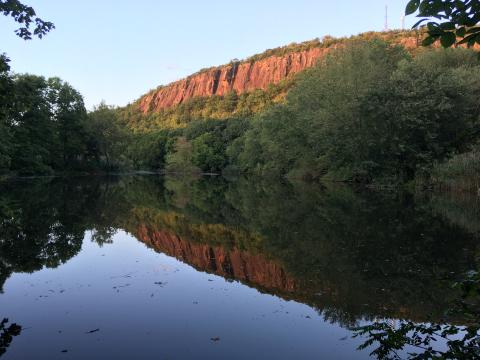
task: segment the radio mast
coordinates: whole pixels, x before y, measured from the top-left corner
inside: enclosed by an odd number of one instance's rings
[[[388,5],[386,5],[385,8],[385,19],[384,30],[387,31],[388,31]]]

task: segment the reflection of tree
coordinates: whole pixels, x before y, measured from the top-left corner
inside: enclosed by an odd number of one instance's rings
[[[468,270],[477,268],[476,254],[478,247],[471,230],[472,220],[465,229],[460,221],[446,222],[437,197],[433,203],[426,199],[414,199],[408,194],[356,193],[345,187],[324,188],[312,185],[259,181],[250,179],[232,184],[216,185],[213,191],[203,180],[189,186],[189,202],[177,209],[188,219],[183,223],[190,228],[200,220],[209,223],[224,223],[236,229],[245,228],[252,234],[260,234],[260,238],[250,236],[257,242],[241,244],[251,251],[260,251],[280,260],[287,272],[295,277],[299,287],[293,296],[316,307],[327,320],[349,327],[361,320],[373,320],[377,318],[407,318],[398,331],[387,339],[402,339],[402,330],[406,335],[411,330],[425,335],[434,330],[443,335],[451,335],[461,329],[454,325],[440,325],[446,322],[453,324],[472,324],[467,312],[458,310],[445,319],[444,312],[453,309],[460,299],[461,291],[451,286]],[[451,342],[452,351],[467,351],[479,341],[467,335],[461,343]],[[425,327],[415,322],[434,320],[436,327]],[[380,323],[381,329],[392,331],[388,323]],[[412,340],[423,341],[422,347],[429,336]],[[231,239],[224,239],[225,245],[236,246],[230,243]],[[470,327],[470,334],[475,334],[478,328]],[[176,230],[188,235],[188,230]],[[212,242],[206,235],[203,241]],[[431,204],[435,204],[435,211],[431,211]],[[216,245],[221,239],[215,238]]]
[[[471,234],[456,225],[451,225],[430,210],[427,200],[415,202],[409,194],[380,194],[364,192],[356,193],[347,187],[324,188],[318,185],[296,184],[283,184],[277,181],[250,179],[229,184],[217,178],[185,183],[171,178],[166,183],[167,190],[164,198],[158,197],[157,206],[148,205],[130,219],[128,229],[144,224],[173,232],[185,239],[196,242],[205,242],[213,246],[234,247],[254,253],[260,252],[268,258],[276,259],[289,274],[294,276],[299,287],[294,294],[281,294],[313,305],[330,321],[350,326],[359,320],[380,317],[406,317],[419,321],[432,316],[438,319],[458,295],[458,291],[450,286],[461,273],[476,267],[475,255],[476,243]],[[181,196],[186,200],[178,207],[177,196]],[[213,231],[220,226],[231,231]],[[199,229],[212,232],[203,233]]]
[[[434,212],[428,199],[414,199],[408,194],[380,194],[354,191],[347,187],[324,188],[318,185],[294,184],[252,179],[229,183],[219,178],[203,178],[196,181],[133,176],[114,179],[102,178],[69,180],[37,181],[22,185],[3,185],[0,194],[0,285],[15,271],[35,271],[45,266],[54,267],[68,260],[80,250],[85,231],[92,230],[92,240],[100,245],[111,242],[117,228],[138,234],[138,229],[147,227],[154,232],[168,231],[188,242],[204,243],[222,250],[238,250],[250,254],[259,254],[262,258],[276,264],[295,282],[295,289],[269,288],[260,282],[256,284],[257,288],[312,305],[327,320],[349,327],[361,321],[379,318],[400,318],[418,322],[442,319],[444,313],[460,297],[460,290],[450,288],[462,273],[477,267],[475,256],[478,246],[471,231],[466,231],[458,221],[446,222],[438,208],[441,203],[436,200]],[[458,313],[450,319],[455,324],[467,323],[464,315]]]
[[[110,244],[113,243],[113,236],[117,233],[117,229],[113,227],[105,227],[101,228],[98,228],[92,231],[91,238],[91,240],[95,242],[101,247],[106,244]]]
[[[9,320],[4,318],[0,323],[0,357],[6,352],[14,337],[20,335],[22,328],[21,326],[13,323],[8,326]]]
[[[33,184],[28,188],[22,188],[20,192],[15,188],[8,188],[3,194],[2,220],[0,224],[0,256],[3,270],[7,272],[1,278],[6,278],[11,271],[21,271],[30,272],[41,269],[43,266],[54,267],[75,255],[80,249],[83,233],[61,208],[64,204],[52,188],[47,191],[42,189],[45,184]]]
[[[31,272],[39,270],[45,267],[56,267],[70,259],[80,251],[85,231],[94,227],[97,219],[102,220],[103,207],[99,208],[98,203],[103,200],[107,181],[99,181],[91,181],[71,180],[33,180],[26,183],[11,183],[2,185],[0,201],[0,289],[12,272]],[[104,232],[102,227],[99,227],[100,238],[105,241],[108,233]],[[107,222],[110,229],[111,217]]]
[[[450,324],[429,323],[425,324],[417,324],[408,320],[401,320],[398,327],[392,327],[386,322],[375,322],[371,324],[353,329],[355,336],[366,336],[367,340],[359,347],[359,351],[375,345],[370,355],[380,359],[401,359],[400,351],[407,352],[408,359],[480,359],[480,274],[472,271],[458,284],[462,292],[462,297],[455,302],[447,315],[456,315],[460,314],[469,321],[466,326],[458,326]]]

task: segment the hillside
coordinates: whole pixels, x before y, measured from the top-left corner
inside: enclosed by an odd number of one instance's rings
[[[347,38],[335,38],[328,36],[323,38],[268,50],[243,60],[237,60],[225,65],[204,69],[188,77],[155,89],[146,94],[122,111],[122,118],[130,127],[138,131],[146,131],[161,128],[171,128],[182,127],[193,119],[215,118],[220,119],[235,116],[248,116],[262,110],[269,105],[283,100],[286,93],[294,81],[295,75],[312,66],[330,51],[352,39],[369,39],[378,38],[394,44],[402,45],[410,51],[415,51],[419,46],[420,34],[416,31],[369,32]]]
[[[142,112],[156,111],[177,105],[191,98],[217,95],[222,96],[234,91],[239,94],[257,89],[267,89],[268,85],[277,83],[307,68],[312,66],[330,50],[335,48],[346,39],[337,39],[326,37],[321,41],[317,39],[299,44],[293,44],[275,49],[268,50],[262,54],[255,55],[242,61],[233,61],[229,64],[203,70],[186,78],[161,87],[140,98],[139,107]],[[408,48],[417,48],[416,32],[399,32],[393,31],[384,33],[371,33],[359,35],[359,37],[377,36],[393,42],[402,44]]]

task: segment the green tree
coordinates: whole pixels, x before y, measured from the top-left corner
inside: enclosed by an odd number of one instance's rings
[[[178,137],[175,144],[174,151],[167,156],[166,161],[167,166],[166,167],[167,171],[175,173],[190,174],[198,173],[199,169],[193,165],[193,157],[192,144],[184,137]]]
[[[144,169],[157,170],[165,168],[167,154],[173,151],[176,137],[181,134],[179,130],[161,130],[150,133],[135,134],[129,142],[127,153],[128,157],[132,160],[133,164],[136,169]]]
[[[56,162],[54,151],[58,142],[57,131],[54,123],[51,119],[51,107],[46,98],[48,90],[48,84],[45,78],[32,75],[17,75],[14,80],[14,97],[13,108],[11,117],[13,140],[12,159],[11,163],[12,170],[17,171],[22,174],[44,174],[52,172]]]
[[[227,161],[225,151],[225,145],[221,137],[212,133],[205,133],[196,138],[192,142],[192,163],[206,172],[220,172],[225,166]]]
[[[86,141],[85,136],[85,121],[87,115],[82,95],[70,85],[58,78],[50,78],[48,81],[48,92],[47,97],[51,105],[52,119],[56,124],[58,135],[59,153],[61,158],[59,166],[64,169],[75,168],[75,164],[82,160],[85,153],[85,145]]]
[[[260,174],[272,174],[297,178],[317,178],[327,176],[332,179],[365,182],[409,182],[418,174],[427,174],[434,162],[447,158],[451,153],[464,151],[478,139],[480,111],[476,100],[480,94],[480,65],[475,52],[465,49],[448,49],[428,50],[413,58],[401,47],[378,40],[368,41],[353,41],[326,56],[318,65],[304,72],[287,96],[287,103],[272,108],[256,117],[250,129],[230,146],[228,152],[242,171]]]
[[[101,165],[104,161],[106,170],[112,170],[117,169],[122,165],[124,151],[127,146],[129,134],[119,123],[117,116],[117,112],[115,108],[102,102],[93,111],[88,114],[87,126],[87,130],[90,136],[89,145],[89,152],[96,160],[97,164]]]
[[[3,53],[0,56],[0,137],[2,140],[0,143],[0,172],[4,172],[8,170],[10,166],[12,145],[11,142],[10,117],[13,100],[13,81],[9,71],[10,71],[9,60]]]

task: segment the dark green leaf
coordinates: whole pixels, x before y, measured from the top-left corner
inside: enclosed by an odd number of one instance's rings
[[[405,14],[408,15],[409,15],[415,12],[418,8],[420,4],[420,0],[410,0],[406,7]]]
[[[450,47],[455,43],[456,39],[456,37],[455,33],[451,32],[446,32],[441,36],[440,40],[443,47]]]
[[[461,27],[457,29],[456,34],[458,37],[462,37],[463,39],[464,35],[465,37],[466,31],[465,27]]]

